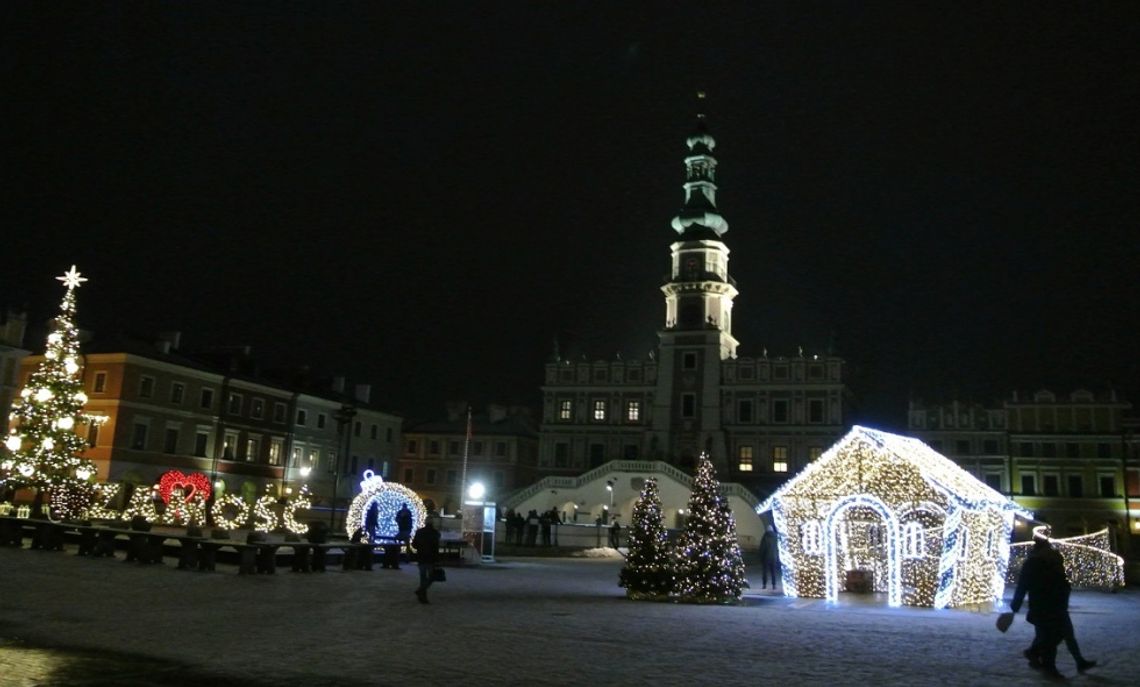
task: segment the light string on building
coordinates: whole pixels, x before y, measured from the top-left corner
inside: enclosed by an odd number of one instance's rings
[[[1015,515],[1029,518],[1030,514],[918,440],[858,426],[756,508],[758,513],[771,512],[777,529],[786,595],[837,599],[847,570],[871,570],[874,590],[888,594],[889,604],[941,607],[1000,601],[1008,562],[1008,542]]]

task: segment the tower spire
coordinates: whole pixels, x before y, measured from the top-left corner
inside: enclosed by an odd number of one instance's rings
[[[721,238],[729,226],[716,207],[716,160],[712,154],[716,141],[708,132],[704,113],[698,114],[696,130],[685,139],[688,152],[684,160],[686,169],[684,206],[670,224],[678,236],[671,246],[671,271],[668,280],[662,287],[666,302],[666,331],[702,331],[711,334],[719,359],[735,357],[738,343],[732,334],[732,306],[737,290],[728,270],[729,250]],[[704,93],[698,93],[698,99],[703,101]]]
[[[716,195],[717,187],[715,182],[717,161],[712,153],[716,145],[715,139],[709,134],[705,114],[698,112],[695,130],[685,140],[690,152],[684,161],[686,168],[686,179],[684,184],[685,198],[681,211],[673,218],[671,225],[677,233],[685,237],[712,232],[718,238],[728,231],[728,223],[719,213],[716,206]],[[706,96],[704,91],[697,91],[698,102],[703,105]]]

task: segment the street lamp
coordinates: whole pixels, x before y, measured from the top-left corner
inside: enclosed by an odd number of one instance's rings
[[[606,484],[606,488],[609,493],[609,506],[607,510],[607,523],[612,514],[613,507],[614,489],[614,480],[607,480]]]

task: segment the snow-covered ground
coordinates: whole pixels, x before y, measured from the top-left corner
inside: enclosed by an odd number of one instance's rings
[[[567,559],[516,558],[481,567],[448,568],[448,581],[431,588],[431,605],[419,605],[412,593],[418,577],[414,566],[368,572],[240,576],[224,565],[215,573],[178,572],[172,564],[149,568],[108,559],[86,559],[67,554],[0,548],[0,685],[340,685],[798,685],[1037,685],[1046,681],[1019,658],[1032,634],[1021,615],[1006,635],[994,629],[995,612],[890,608],[863,597],[846,597],[838,604],[784,598],[759,589],[758,570],[750,570],[753,587],[741,605],[721,607],[627,601],[616,582],[622,560],[602,557]],[[1080,677],[1063,647],[1059,667],[1077,683],[1132,685],[1140,671],[1140,594],[1131,590],[1115,594],[1076,592],[1073,597],[1073,618],[1086,655],[1105,664]]]

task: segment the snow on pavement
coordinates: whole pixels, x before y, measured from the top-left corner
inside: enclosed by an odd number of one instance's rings
[[[753,587],[738,606],[704,606],[628,601],[616,583],[622,561],[611,558],[512,558],[485,566],[447,569],[448,581],[431,588],[431,605],[418,605],[412,592],[418,580],[414,564],[391,570],[240,576],[228,565],[213,573],[178,571],[172,565],[144,567],[115,560],[0,548],[0,685],[57,684],[18,657],[41,646],[107,651],[178,663],[211,678],[214,685],[232,683],[323,685],[694,685],[820,684],[947,685],[1040,685],[1047,680],[1027,668],[1020,655],[1033,634],[1022,613],[1006,635],[993,628],[997,612],[890,608],[870,598],[844,595],[839,604],[781,597],[759,589],[758,575],[749,575]],[[1071,611],[1084,654],[1105,664],[1080,677],[1062,646],[1059,668],[1076,683],[1131,684],[1140,670],[1140,593],[1130,589],[1119,593],[1075,592]]]

